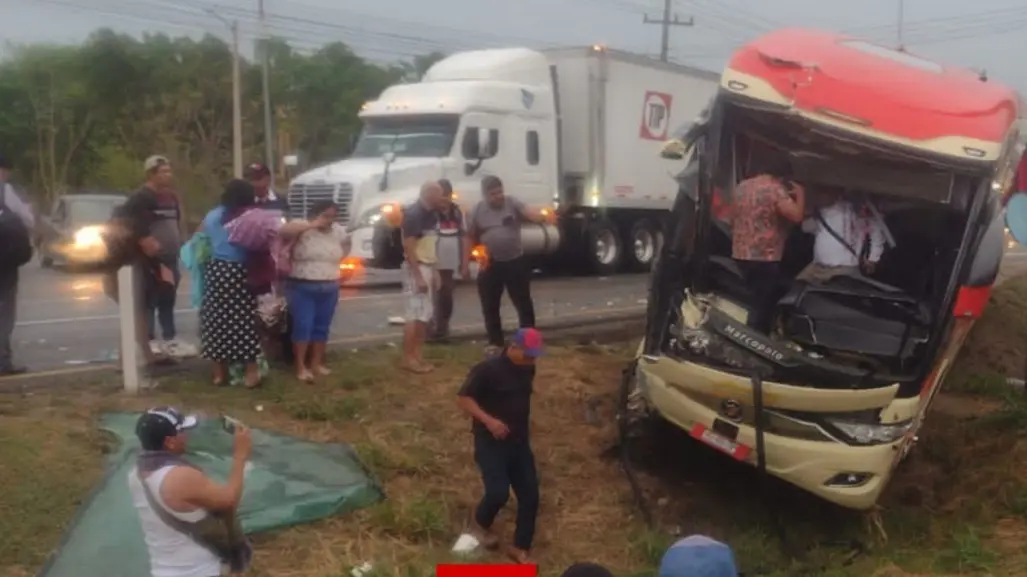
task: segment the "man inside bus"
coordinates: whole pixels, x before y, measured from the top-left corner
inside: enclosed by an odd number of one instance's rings
[[[816,207],[812,216],[803,222],[802,227],[804,231],[815,235],[813,261],[797,276],[797,280],[815,283],[823,283],[838,275],[872,275],[886,247],[895,245],[890,232],[877,210],[867,201],[856,201],[846,196],[843,190],[837,187],[825,187],[815,192],[814,199]]]
[[[788,158],[782,158],[768,165],[767,169],[739,183],[734,190],[732,218],[732,258],[737,262],[755,298],[748,324],[755,329],[768,334],[771,330],[776,303],[784,295],[788,287],[780,269],[785,243],[793,225],[800,224],[805,216],[805,192],[803,187],[791,181],[792,168]]]

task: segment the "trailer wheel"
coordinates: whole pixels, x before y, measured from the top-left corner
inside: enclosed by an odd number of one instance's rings
[[[640,272],[649,271],[662,245],[662,232],[657,224],[647,218],[639,218],[633,225],[628,233],[625,244],[628,250],[626,257],[631,269]]]
[[[623,257],[623,247],[620,234],[616,227],[608,220],[600,220],[589,225],[587,237],[588,244],[586,248],[586,256],[592,269],[596,274],[607,275],[616,273],[620,268]]]

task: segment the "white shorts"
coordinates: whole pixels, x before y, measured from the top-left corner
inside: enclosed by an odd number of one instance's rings
[[[433,309],[434,295],[437,286],[435,266],[423,264],[418,265],[421,274],[428,285],[428,291],[419,293],[415,276],[408,263],[403,263],[403,291],[406,298],[405,313],[406,322],[415,322],[430,323],[434,313]]]

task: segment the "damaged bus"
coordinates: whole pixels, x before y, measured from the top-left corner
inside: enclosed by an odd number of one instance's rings
[[[652,272],[644,342],[626,375],[621,417],[626,427],[656,415],[715,449],[843,507],[861,510],[873,507],[897,465],[913,447],[918,430],[946,372],[988,300],[1006,245],[1002,198],[1012,185],[1019,156],[1016,92],[979,75],[849,37],[810,30],[790,29],[768,34],[738,49],[722,74],[719,91],[699,121],[663,151],[665,156],[689,159],[673,210],[673,225]],[[794,281],[774,308],[771,332],[758,332],[746,324],[755,307],[754,293],[731,256],[731,210],[723,211],[737,185],[783,159],[790,161],[794,180],[810,191],[826,186],[867,200],[890,231],[888,247],[874,273],[841,274],[822,281]],[[790,281],[812,260],[813,236],[794,226],[787,241],[780,269]]]

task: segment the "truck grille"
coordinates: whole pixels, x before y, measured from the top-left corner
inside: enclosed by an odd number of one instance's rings
[[[292,186],[289,191],[288,203],[290,218],[299,218],[306,219],[310,218],[310,211],[314,204],[323,201],[333,201],[338,208],[338,215],[337,222],[341,224],[347,224],[350,218],[350,208],[353,198],[353,186],[349,183],[316,183],[307,185],[297,184]]]

